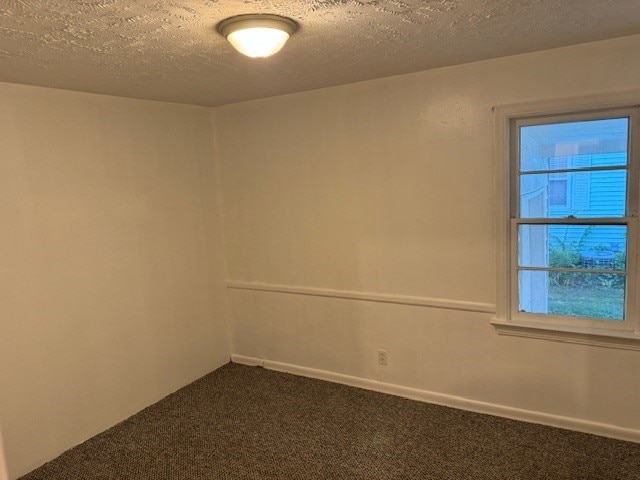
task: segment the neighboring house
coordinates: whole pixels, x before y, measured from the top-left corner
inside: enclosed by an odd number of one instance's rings
[[[624,214],[625,195],[623,186],[626,181],[624,170],[550,174],[547,186],[548,217],[561,218],[571,215],[576,217],[611,216],[620,216]],[[552,225],[549,229],[549,244],[550,248],[559,247],[576,248],[587,263],[592,259],[606,263],[606,259],[611,258],[615,252],[623,252],[625,245],[625,232],[620,226],[607,227],[603,226],[596,229],[570,228]],[[626,163],[626,152],[614,153],[553,157],[549,159],[550,169],[581,168],[599,166],[622,165]]]

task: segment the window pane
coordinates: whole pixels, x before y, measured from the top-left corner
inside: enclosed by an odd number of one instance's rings
[[[537,170],[572,169],[587,168],[591,166],[622,166],[627,164],[628,134],[629,118],[616,118],[612,119],[570,122],[525,126],[520,127],[520,170],[524,172]]]
[[[576,272],[518,271],[519,293],[519,310],[523,312],[560,315],[612,320],[624,320],[625,283],[625,275],[619,274],[600,274]]]
[[[520,179],[520,218],[565,218],[571,215],[580,218],[609,217],[625,217],[626,205],[626,192],[627,170],[607,170],[605,171],[591,171],[545,174],[521,174]]]
[[[626,270],[626,245],[627,227],[623,225],[563,225],[518,225],[518,266],[523,267],[593,269]]]

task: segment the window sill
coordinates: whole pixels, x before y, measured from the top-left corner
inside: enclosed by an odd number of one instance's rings
[[[536,323],[499,321],[495,319],[491,322],[498,334],[512,336],[541,339],[560,342],[640,351],[640,334],[632,332],[593,329],[567,326],[548,325]]]

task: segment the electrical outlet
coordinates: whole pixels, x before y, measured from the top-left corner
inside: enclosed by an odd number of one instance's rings
[[[377,352],[377,357],[379,366],[380,365],[385,365],[386,367],[388,360],[387,351],[383,349],[379,349]]]

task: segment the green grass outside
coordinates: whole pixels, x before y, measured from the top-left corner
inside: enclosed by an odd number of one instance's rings
[[[550,285],[548,293],[549,297],[549,313],[562,315],[583,316],[597,318],[602,318],[616,320],[622,320],[624,315],[624,288],[609,288],[596,286],[592,287],[571,287],[554,285]]]

